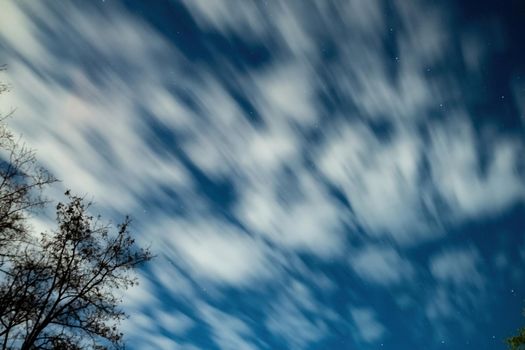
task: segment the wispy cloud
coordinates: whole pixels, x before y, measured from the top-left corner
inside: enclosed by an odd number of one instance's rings
[[[433,257],[430,262],[430,270],[432,274],[438,281],[452,284],[456,286],[471,285],[480,286],[484,283],[482,275],[478,267],[480,260],[479,253],[473,249],[456,249],[448,250]]]
[[[274,334],[283,339],[289,348],[294,349],[302,349],[320,340],[328,334],[329,330],[327,322],[332,321],[337,321],[338,316],[334,316],[325,306],[320,304],[314,297],[311,291],[303,284],[296,281],[291,281],[290,285],[273,305],[268,315],[265,323],[267,328]]]
[[[192,220],[171,221],[157,228],[160,243],[156,248],[163,251],[168,256],[172,256],[187,271],[191,271],[194,279],[201,278],[215,282],[247,287],[258,279],[273,278],[278,273],[277,262],[269,248],[263,241],[254,238],[236,229],[230,224],[217,222],[210,218],[208,220],[202,219],[198,223]]]
[[[248,339],[254,337],[252,329],[243,321],[233,316],[227,314],[211,306],[205,304],[201,304],[198,309],[204,320],[207,322],[211,329],[214,342],[222,349],[229,350],[253,350],[258,348]]]
[[[351,255],[350,260],[350,264],[357,275],[368,282],[383,286],[388,286],[405,281],[413,276],[414,271],[410,262],[406,259],[400,256],[398,252],[393,248],[389,246],[371,246],[371,245],[355,252],[355,255]]]
[[[358,333],[362,340],[369,343],[371,342],[375,342],[382,338],[386,331],[383,325],[377,321],[374,311],[370,309],[362,308],[353,308],[350,312]]]

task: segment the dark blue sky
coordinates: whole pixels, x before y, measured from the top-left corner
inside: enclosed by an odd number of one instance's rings
[[[64,182],[60,185],[93,196],[101,213],[118,221],[124,213],[135,217],[135,231],[142,244],[150,244],[158,256],[143,272],[140,286],[129,291],[123,303],[131,317],[122,324],[130,349],[221,349],[230,350],[287,349],[404,349],[490,350],[506,348],[503,340],[525,322],[521,313],[525,296],[525,51],[525,3],[521,1],[423,1],[413,0],[283,1],[199,0],[169,1],[27,1],[3,1],[0,13],[0,61],[10,68],[1,78],[10,82],[13,91],[0,100],[1,109],[18,108],[11,126],[37,149],[40,161]],[[34,223],[44,230],[50,223],[43,217]]]

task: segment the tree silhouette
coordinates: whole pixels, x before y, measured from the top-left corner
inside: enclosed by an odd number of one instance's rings
[[[87,208],[82,199],[66,193],[69,198],[68,204],[58,204],[57,211],[58,229],[56,233],[43,235],[37,246],[27,246],[20,255],[13,259],[12,274],[7,275],[2,286],[0,304],[0,319],[3,329],[0,333],[3,337],[4,350],[14,345],[22,349],[48,349],[63,348],[67,349],[104,348],[99,345],[105,342],[116,348],[122,347],[122,334],[118,331],[117,324],[125,315],[119,307],[119,291],[133,285],[136,281],[129,272],[138,265],[150,259],[150,252],[136,247],[128,232],[129,220],[118,226],[115,233],[111,234],[109,226],[98,224],[99,220],[87,214]]]

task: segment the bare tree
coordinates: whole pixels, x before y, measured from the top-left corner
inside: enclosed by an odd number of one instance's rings
[[[54,233],[43,235],[38,245],[26,246],[22,254],[13,260],[12,273],[7,275],[1,287],[0,312],[0,336],[2,336],[2,349],[18,348],[23,350],[34,349],[83,349],[122,348],[122,335],[118,329],[118,323],[125,315],[119,307],[120,301],[118,296],[121,291],[135,284],[135,280],[131,271],[139,265],[149,260],[151,256],[148,250],[136,247],[134,241],[128,233],[129,218],[117,227],[115,233],[111,235],[109,226],[99,224],[99,220],[88,215],[86,206],[81,198],[68,194],[70,202],[66,204],[58,204],[57,209],[58,230]]]

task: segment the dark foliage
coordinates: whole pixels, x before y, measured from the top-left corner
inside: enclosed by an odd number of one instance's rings
[[[510,350],[521,350],[525,349],[525,328],[522,328],[518,330],[518,334],[514,336],[507,339],[507,341]]]

